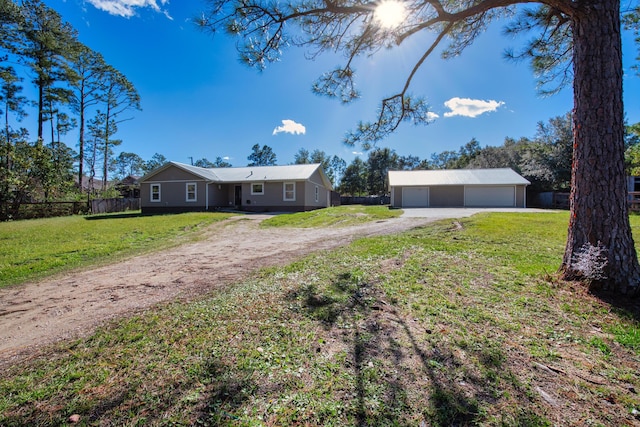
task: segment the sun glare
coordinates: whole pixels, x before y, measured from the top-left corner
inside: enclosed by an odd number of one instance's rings
[[[404,6],[400,1],[394,0],[384,0],[375,8],[374,16],[375,20],[384,28],[394,28],[399,26],[404,20],[406,16],[406,10]]]

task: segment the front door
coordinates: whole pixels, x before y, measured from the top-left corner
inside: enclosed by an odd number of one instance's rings
[[[237,185],[235,186],[234,199],[234,204],[238,209],[241,207],[242,203],[242,187],[241,185]]]

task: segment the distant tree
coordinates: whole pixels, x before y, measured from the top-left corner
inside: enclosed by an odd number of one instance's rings
[[[262,149],[259,144],[255,144],[252,148],[252,152],[247,158],[250,162],[247,166],[267,166],[276,165],[277,161],[276,156],[271,147],[263,144]]]
[[[232,167],[232,164],[228,162],[222,158],[218,156],[213,163],[214,166],[212,167],[221,168],[227,168]]]
[[[367,194],[367,175],[368,171],[367,164],[358,157],[356,157],[345,169],[341,181],[339,189],[342,194],[354,196],[358,196]]]
[[[331,157],[330,165],[328,171],[328,177],[334,186],[338,186],[340,183],[345,170],[347,166],[346,161],[336,155]]]
[[[211,168],[215,167],[214,163],[205,158],[203,158],[195,161],[194,161],[193,165],[198,167],[205,168]]]
[[[104,107],[104,112],[105,118],[104,123],[103,146],[103,190],[106,189],[108,177],[108,169],[112,148],[122,142],[111,138],[117,132],[118,124],[124,121],[131,120],[132,117],[122,117],[123,114],[129,110],[140,110],[140,97],[137,91],[131,82],[121,73],[112,67],[107,67],[103,77],[103,88],[100,96],[100,100]]]
[[[548,124],[539,121],[534,141],[548,148],[547,165],[548,169],[552,171],[552,187],[555,189],[568,191],[571,186],[572,156],[573,152],[573,138],[572,115],[570,112],[563,116],[559,116],[549,119]]]
[[[114,167],[117,178],[121,179],[129,175],[138,176],[142,174],[144,166],[144,160],[138,155],[134,153],[128,152],[121,152],[114,161]]]
[[[327,155],[324,151],[317,149],[310,153],[306,148],[301,148],[294,156],[294,164],[320,164],[330,181],[334,186],[338,183],[343,172],[346,167],[346,162],[337,156],[333,156]]]
[[[1,82],[0,89],[0,102],[2,102],[2,111],[4,114],[4,129],[5,143],[11,144],[12,139],[11,137],[12,133],[9,119],[12,112],[15,116],[17,121],[21,121],[27,114],[25,108],[28,102],[24,96],[19,95],[23,88],[18,84],[22,79],[18,77],[13,67],[9,66],[7,67],[0,67],[0,78]]]
[[[367,187],[370,195],[382,195],[388,193],[388,171],[391,170],[398,169],[398,157],[394,150],[387,148],[377,148],[369,152],[367,163]]]
[[[634,145],[640,144],[640,122],[625,127],[625,145],[627,148]]]
[[[412,170],[419,169],[421,165],[421,161],[419,157],[411,155],[403,156],[398,157],[397,166],[399,170]]]
[[[16,217],[21,203],[29,198],[31,189],[34,189],[36,184],[30,174],[36,171],[33,166],[34,149],[27,141],[28,137],[28,133],[24,128],[18,131],[11,131],[11,143],[5,142],[5,134],[0,134],[0,220],[4,221]]]
[[[165,156],[161,154],[157,153],[155,153],[150,160],[149,160],[144,164],[143,171],[145,173],[147,173],[167,163],[167,160]]]
[[[78,153],[78,183],[80,183],[84,174],[84,158],[86,123],[89,109],[97,105],[101,98],[103,86],[103,79],[107,66],[101,54],[95,52],[80,43],[74,51],[71,65],[77,77],[72,84],[72,91],[70,101],[71,108],[79,116]]]
[[[522,146],[525,142],[517,142],[511,138],[506,138],[503,146],[496,147],[490,146],[483,148],[481,152],[469,163],[467,167],[472,169],[487,168],[510,168],[519,173],[522,173],[521,166],[522,150]]]
[[[482,149],[476,139],[472,138],[468,143],[460,147],[458,151],[446,150],[438,154],[431,154],[431,161],[429,164],[429,169],[462,169],[467,168],[472,161],[476,157],[481,153]]]
[[[625,159],[627,171],[627,174],[631,176],[640,176],[640,123],[637,123],[626,128],[627,138],[627,148],[625,152]]]
[[[453,169],[457,161],[459,156],[458,152],[451,150],[446,150],[439,153],[432,153],[431,158],[428,164],[430,169]]]
[[[628,148],[625,153],[625,157],[627,165],[628,174],[631,176],[640,176],[640,144],[636,144]]]
[[[105,114],[98,111],[94,117],[88,121],[87,126],[89,137],[85,142],[86,146],[84,160],[88,167],[89,171],[88,175],[89,183],[87,190],[90,195],[94,190],[94,183],[104,150],[103,151],[105,136],[105,122],[106,118]]]
[[[67,101],[67,90],[63,87],[54,87],[57,82],[69,83],[76,77],[67,63],[73,55],[73,51],[78,44],[76,31],[67,23],[63,21],[59,14],[39,0],[24,0],[20,6],[21,16],[20,25],[21,43],[14,47],[18,52],[19,58],[29,66],[35,76],[33,81],[38,91],[38,122],[37,137],[43,139],[43,124],[47,116],[52,120],[56,103]]]
[[[312,163],[310,155],[310,153],[307,149],[303,148],[300,148],[297,153],[294,154],[294,164],[308,164]]]

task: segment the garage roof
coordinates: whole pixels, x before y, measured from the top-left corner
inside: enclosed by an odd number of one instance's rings
[[[462,185],[527,185],[531,183],[510,168],[495,168],[493,169],[466,169],[395,171],[388,171],[389,181],[389,186],[439,186]]]

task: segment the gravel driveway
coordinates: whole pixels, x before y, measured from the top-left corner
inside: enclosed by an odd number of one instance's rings
[[[260,228],[259,223],[268,215],[242,215],[209,226],[204,240],[133,258],[106,266],[75,272],[0,290],[0,366],[37,353],[38,347],[61,340],[86,336],[108,320],[129,315],[147,309],[159,303],[179,299],[186,300],[240,281],[254,271],[264,266],[283,265],[311,252],[329,249],[344,245],[359,237],[398,233],[434,221],[440,217],[405,217],[342,228],[293,229],[289,228]]]

